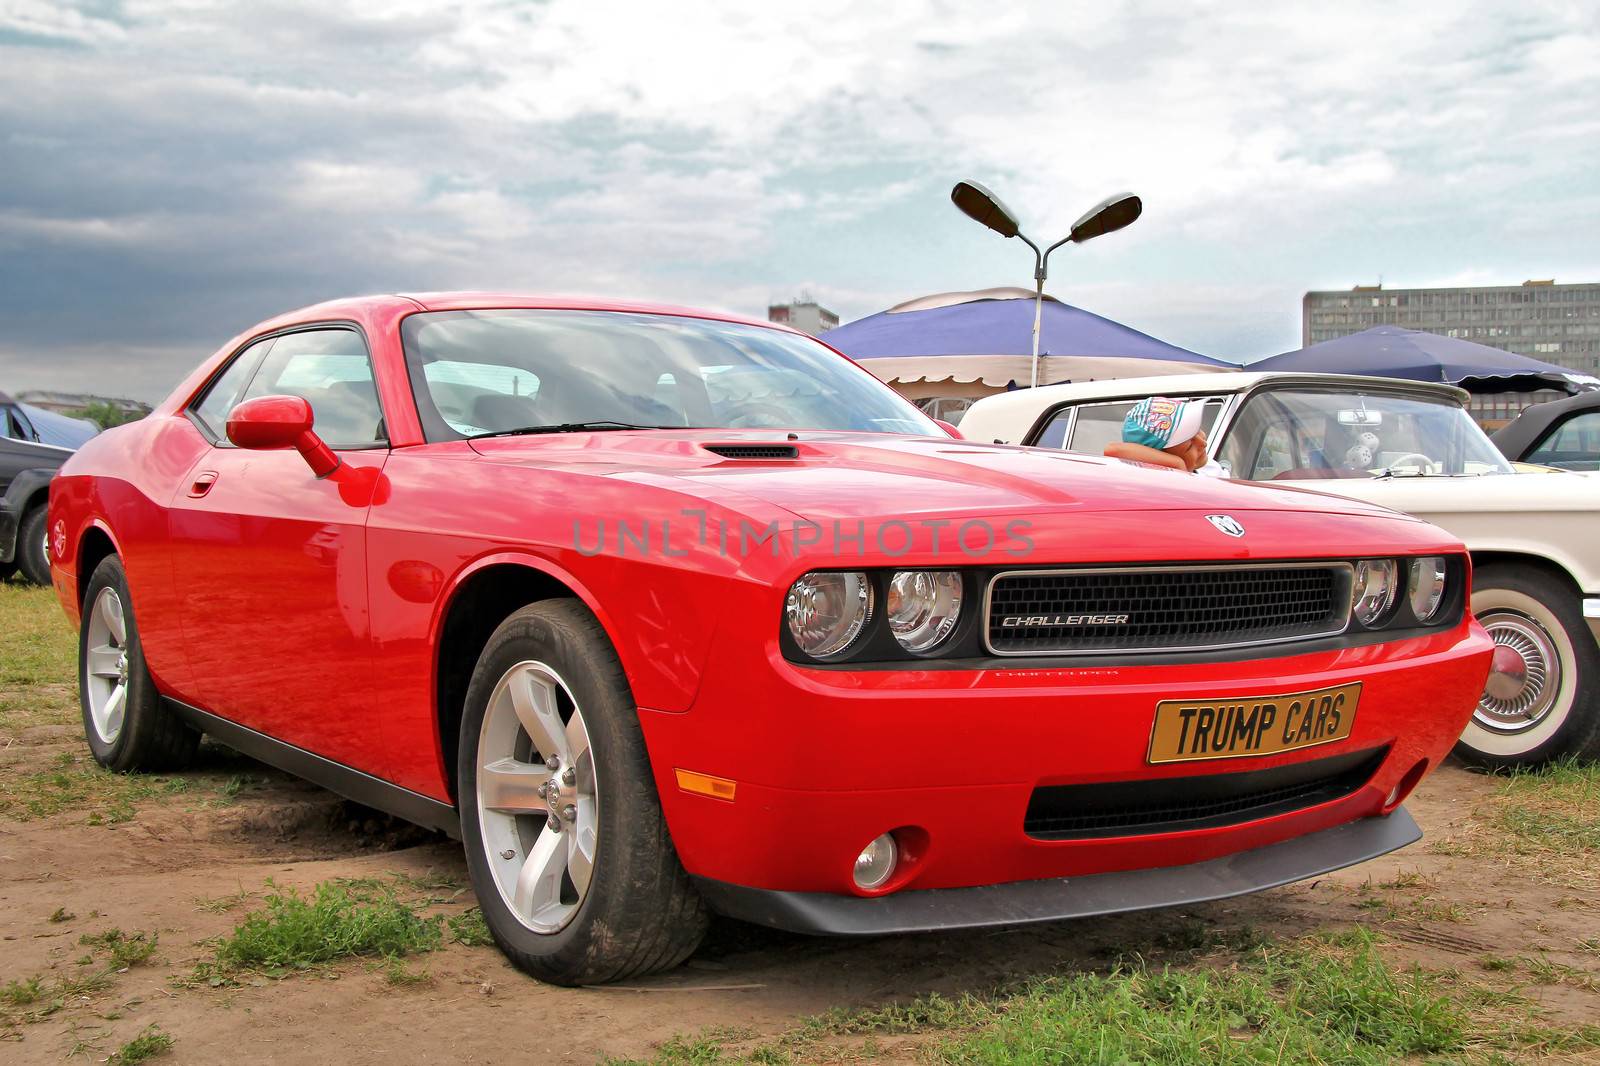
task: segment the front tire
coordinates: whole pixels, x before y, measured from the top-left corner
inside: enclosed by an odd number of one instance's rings
[[[48,553],[46,521],[47,509],[43,504],[35,506],[24,515],[19,527],[15,554],[17,567],[26,579],[38,585],[48,587],[52,584]]]
[[[80,701],[87,741],[95,760],[108,769],[120,772],[178,770],[192,763],[200,735],[164,706],[146,667],[124,568],[117,556],[107,556],[95,569],[86,588],[80,623],[79,672]]]
[[[595,984],[670,969],[688,957],[703,939],[708,916],[678,859],[667,832],[630,690],[612,646],[592,613],[574,599],[544,601],[517,611],[496,629],[481,654],[467,691],[460,733],[457,778],[463,842],[471,880],[491,935],[513,963],[536,978],[563,985]]]
[[[1572,591],[1554,577],[1527,567],[1491,565],[1476,572],[1471,609],[1496,643],[1495,658],[1484,693],[1455,750],[1468,763],[1488,768],[1533,767],[1565,757],[1600,756],[1600,652]]]

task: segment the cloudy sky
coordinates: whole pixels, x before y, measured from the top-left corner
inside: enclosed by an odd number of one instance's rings
[[[1300,293],[1382,280],[1390,285],[1600,280],[1600,4],[1535,0],[1492,4],[1040,3],[1034,4],[549,2],[0,0],[0,388],[64,388],[158,398],[193,364],[255,320],[319,299],[361,292],[493,287],[658,298],[761,315],[768,301],[809,291],[848,320],[924,293],[1030,282],[1028,251],[960,217],[946,199],[953,180],[972,176],[1001,192],[1032,234],[1053,241],[1088,204],[1123,188],[1143,195],[1146,214],[1132,229],[1058,255],[1050,288],[1059,297],[1209,355],[1247,359],[1298,346]]]

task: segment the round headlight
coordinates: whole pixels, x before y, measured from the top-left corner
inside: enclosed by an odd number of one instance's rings
[[[962,579],[959,573],[948,571],[898,571],[892,577],[888,585],[886,616],[891,633],[903,648],[914,653],[926,652],[945,640],[954,629],[959,618],[962,600]]]
[[[1446,560],[1442,557],[1419,557],[1410,562],[1410,605],[1417,620],[1424,623],[1429,622],[1438,612],[1443,602],[1447,578]]]
[[[1352,594],[1352,611],[1359,622],[1366,627],[1374,627],[1385,619],[1396,599],[1397,591],[1397,566],[1393,559],[1369,559],[1356,562]]]
[[[807,655],[819,659],[831,658],[848,649],[862,631],[871,616],[873,593],[867,574],[860,572],[811,572],[805,574],[792,585],[787,596],[785,610],[788,628],[798,648]]]

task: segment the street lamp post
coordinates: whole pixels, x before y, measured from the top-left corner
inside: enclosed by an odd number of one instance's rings
[[[1069,234],[1043,250],[1021,231],[1015,215],[987,188],[975,182],[964,181],[956,184],[951,191],[952,202],[967,216],[1007,238],[1018,237],[1032,249],[1035,257],[1035,313],[1032,333],[1031,388],[1038,385],[1040,335],[1043,291],[1050,254],[1066,243],[1080,243],[1125,227],[1137,219],[1143,210],[1139,196],[1129,193],[1117,194],[1102,201],[1080,217],[1072,226]]]

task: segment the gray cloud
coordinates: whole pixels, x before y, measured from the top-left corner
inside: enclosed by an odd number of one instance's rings
[[[803,285],[853,317],[921,292],[1028,281],[1023,251],[957,218],[943,198],[954,177],[991,179],[1040,231],[1062,230],[1085,205],[1122,186],[1146,196],[1147,216],[1125,234],[1075,251],[1057,269],[1057,293],[1190,347],[1226,355],[1257,355],[1294,345],[1300,291],[1360,281],[1598,275],[1600,24],[1586,8],[1555,3],[1297,8],[1267,5],[1018,6],[999,12],[936,3],[824,4],[793,12],[738,4],[646,5],[361,2],[352,4],[0,0],[0,379],[8,387],[98,388],[157,398],[193,363],[248,324],[294,306],[353,292],[490,286],[659,298],[753,311]]]

